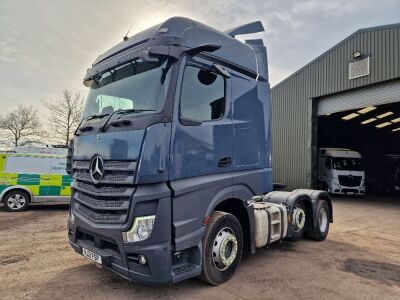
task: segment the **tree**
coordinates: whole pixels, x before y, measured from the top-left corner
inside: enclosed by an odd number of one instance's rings
[[[39,121],[38,110],[32,106],[28,106],[20,105],[17,109],[8,114],[4,116],[0,117],[0,127],[3,131],[3,134],[6,138],[11,140],[15,147],[29,144],[37,142],[42,134],[40,130],[41,126]]]
[[[69,141],[80,122],[82,116],[83,108],[83,100],[79,93],[73,94],[69,89],[64,89],[62,93],[62,97],[58,100],[49,101],[44,103],[45,107],[49,110],[50,114],[51,114],[48,121],[51,129],[51,134],[55,140],[60,141],[66,145],[68,145]]]

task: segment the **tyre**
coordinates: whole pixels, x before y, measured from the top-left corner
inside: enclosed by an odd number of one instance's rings
[[[14,190],[9,192],[4,196],[3,201],[4,206],[7,211],[12,212],[19,212],[24,210],[29,206],[30,200],[29,194],[27,192],[20,190]]]
[[[200,276],[200,279],[212,285],[219,285],[229,280],[235,272],[240,262],[243,250],[243,237],[242,228],[236,217],[228,213],[217,211],[215,211],[212,215],[203,238],[202,272]]]
[[[307,219],[305,205],[303,202],[298,202],[294,207],[293,216],[291,224],[288,225],[292,227],[291,233],[292,232],[291,236],[286,239],[293,242],[300,240],[304,235],[306,224],[306,217]]]
[[[330,210],[327,201],[323,200],[321,200],[317,203],[316,212],[316,226],[312,227],[307,230],[307,237],[308,237],[313,240],[320,241],[321,241],[325,240],[327,236],[329,231],[330,219]]]

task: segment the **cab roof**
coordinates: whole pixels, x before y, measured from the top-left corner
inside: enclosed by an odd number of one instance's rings
[[[361,158],[361,154],[358,152],[353,150],[342,148],[320,148],[320,152],[321,156],[341,157],[356,158]]]
[[[243,43],[233,37],[237,34],[243,34],[259,32],[264,30],[260,21],[237,27],[225,32],[220,31],[198,22],[187,18],[179,17],[173,17],[164,22],[151,27],[121,42],[99,56],[97,58],[88,71],[85,77],[87,79],[109,68],[114,67],[125,62],[138,57],[141,51],[146,50],[150,47],[156,45],[172,45],[190,49],[203,44],[210,43],[221,45],[219,49],[212,53],[212,56],[236,65],[255,73],[259,72],[254,48],[250,42]]]

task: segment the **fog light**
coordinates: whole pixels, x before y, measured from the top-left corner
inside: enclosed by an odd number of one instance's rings
[[[145,265],[147,262],[147,260],[145,256],[143,255],[139,255],[138,258],[139,263],[143,265]]]
[[[126,242],[133,242],[142,241],[146,239],[150,236],[153,229],[155,219],[155,215],[152,215],[148,216],[136,217],[134,223],[132,227],[129,231],[125,232],[122,233],[123,239]]]

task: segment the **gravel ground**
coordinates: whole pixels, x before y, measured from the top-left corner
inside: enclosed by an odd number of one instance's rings
[[[74,252],[67,243],[66,226],[68,207],[49,205],[32,206],[29,210],[21,213],[9,213],[0,207],[0,299],[44,299],[81,298],[86,299],[177,298],[273,299],[284,299],[302,298],[313,299],[400,299],[400,199],[377,197],[370,197],[366,199],[352,198],[334,198],[334,219],[328,239],[322,243],[305,240],[295,243],[283,242],[266,249],[259,249],[255,255],[246,256],[234,277],[226,284],[216,287],[209,286],[196,279],[188,280],[170,287],[147,286],[127,281],[107,270],[99,267]]]

